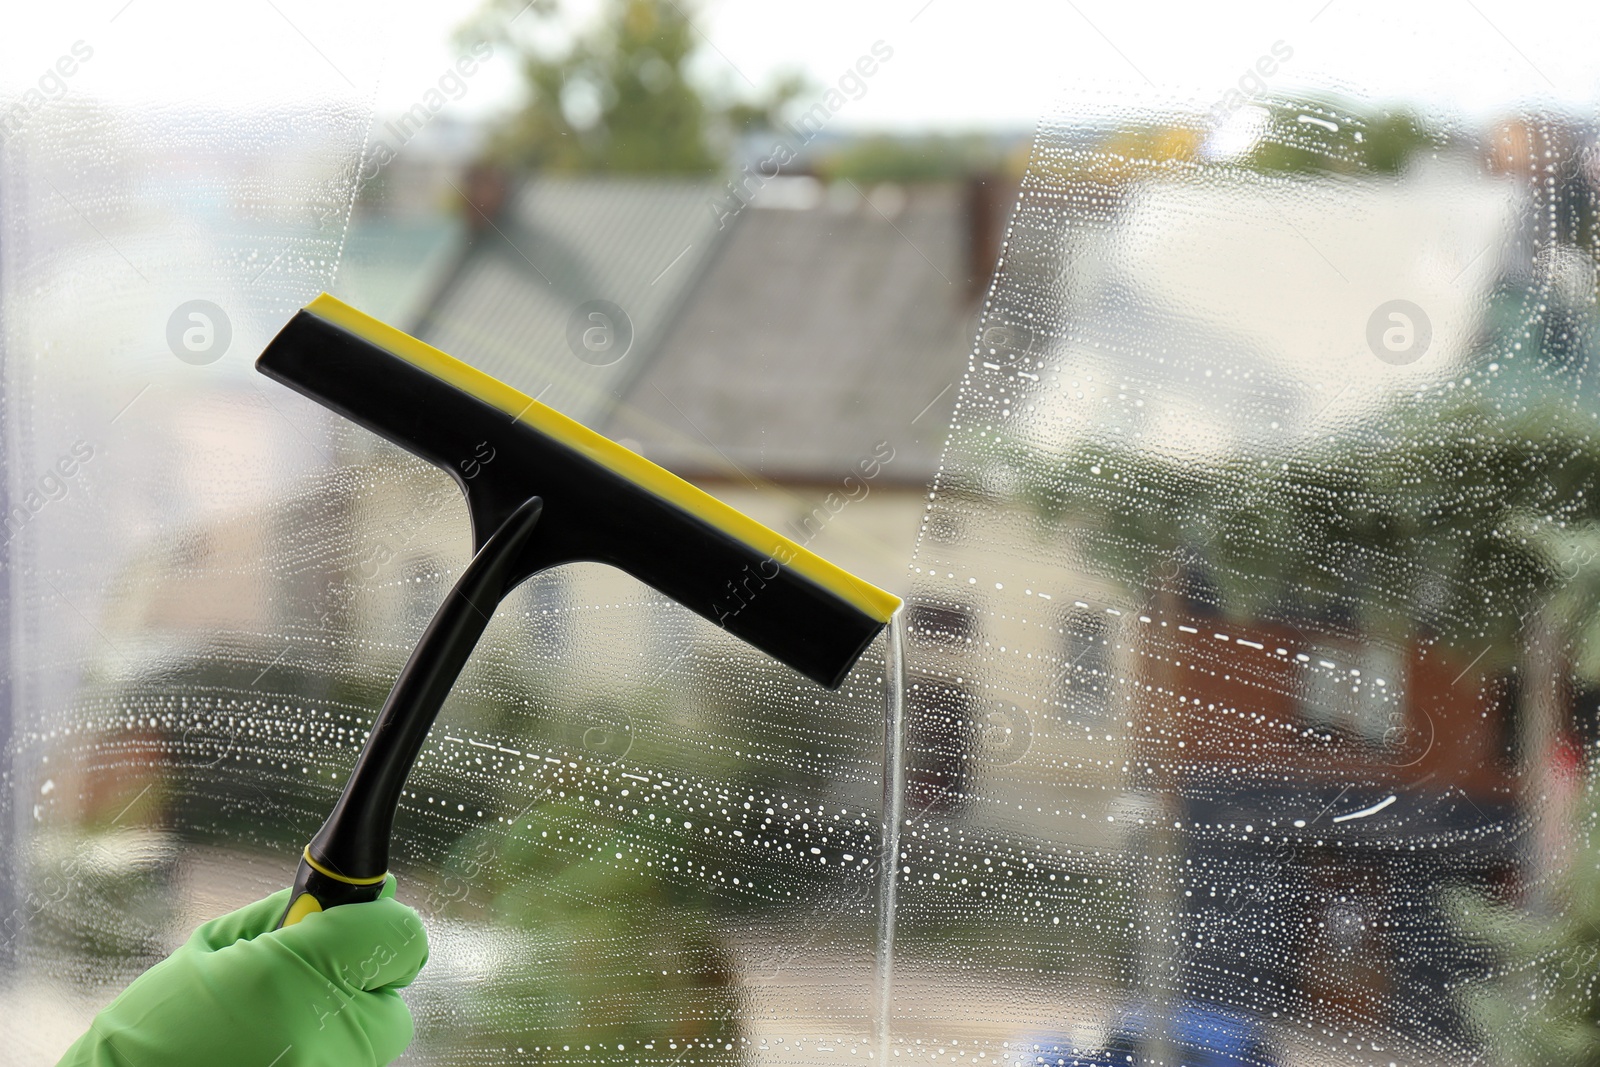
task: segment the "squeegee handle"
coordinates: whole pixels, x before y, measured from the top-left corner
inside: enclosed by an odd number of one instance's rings
[[[326,822],[303,851],[289,904],[277,925],[286,927],[324,908],[377,899],[388,870],[388,849],[395,814],[407,777],[450,690],[500,602],[524,573],[517,568],[521,553],[542,512],[542,499],[533,496],[512,513],[476,554],[428,626],[391,690],[339,799]]]

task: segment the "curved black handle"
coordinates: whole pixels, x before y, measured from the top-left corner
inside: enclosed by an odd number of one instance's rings
[[[311,913],[332,906],[377,898],[388,868],[388,849],[394,818],[405,780],[447,695],[501,600],[526,574],[517,567],[519,557],[542,512],[543,500],[535,495],[518,507],[476,554],[428,626],[391,690],[333,811],[303,853],[290,902],[278,926],[289,925]]]

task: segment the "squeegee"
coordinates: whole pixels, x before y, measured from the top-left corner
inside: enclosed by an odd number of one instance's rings
[[[501,600],[518,584],[544,569],[571,562],[597,562],[617,567],[826,688],[837,688],[899,606],[899,599],[862,581],[653,463],[464,363],[324,293],[295,315],[258,357],[257,370],[450,473],[466,493],[475,553],[405,664],[327,821],[304,849],[281,927],[328,907],[376,899],[386,877],[391,829],[405,780],[448,693]]]

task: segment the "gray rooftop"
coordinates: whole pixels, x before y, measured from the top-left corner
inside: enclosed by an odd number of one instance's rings
[[[712,250],[719,230],[709,206],[715,188],[708,182],[661,179],[548,179],[520,184],[488,224],[470,208],[466,213],[473,231],[459,259],[409,328],[420,338],[587,424],[597,425],[666,330]],[[567,325],[575,310],[590,300],[606,300],[623,308],[633,325],[634,341],[629,356],[610,366],[594,366],[578,358],[568,344]]]
[[[775,196],[742,212],[660,348],[651,355],[603,430],[677,472],[696,477],[749,474],[782,481],[838,481],[881,440],[890,442],[897,456],[884,475],[896,481],[926,482],[934,474],[972,342],[975,307],[968,294],[967,233],[960,186],[925,186],[871,191],[872,202],[848,183],[814,199]]]
[[[925,484],[935,472],[974,330],[968,219],[960,185],[868,188],[788,177],[768,185],[750,207],[720,219],[717,209],[736,203],[713,183],[670,179],[539,178],[520,183],[501,204],[447,234],[369,235],[374,260],[409,259],[391,266],[426,277],[397,287],[389,273],[355,270],[393,298],[364,301],[393,308],[394,321],[414,334],[689,477],[832,483],[843,477],[882,440],[896,449],[885,479]],[[593,366],[576,357],[567,338],[568,321],[579,304],[605,299],[625,309],[636,337],[627,356],[611,366]]]

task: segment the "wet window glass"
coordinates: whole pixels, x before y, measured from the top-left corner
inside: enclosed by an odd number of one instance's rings
[[[412,26],[363,4],[198,12],[140,0],[99,11],[31,14],[0,51],[1,634],[0,1006],[10,1063],[51,1064],[101,1007],[206,919],[281,888],[335,800],[400,667],[472,554],[471,519],[452,476],[255,372],[252,361],[294,312],[324,289],[536,397],[906,601],[838,690],[827,690],[615,568],[584,562],[536,574],[500,606],[406,782],[392,846],[400,897],[421,912],[434,951],[406,998],[417,1024],[405,1062],[676,1065],[1573,1064],[1593,1061],[1600,682],[1600,331],[1596,263],[1600,154],[1587,12],[1535,15],[1501,7],[1374,12],[1345,0],[1144,24],[1110,5],[928,4],[815,14],[628,0],[577,13],[542,3],[465,4]]]

